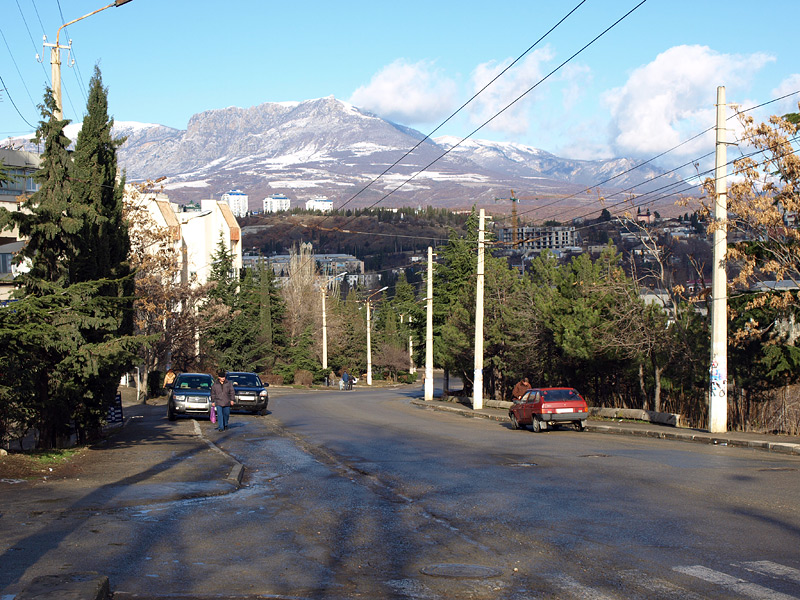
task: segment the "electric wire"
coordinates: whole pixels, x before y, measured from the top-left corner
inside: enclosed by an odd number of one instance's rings
[[[651,158],[613,176],[573,194],[556,200],[550,203],[544,205],[540,205],[529,210],[521,212],[518,216],[528,215],[536,211],[579,196],[599,187],[622,176],[630,173],[641,167],[670,153],[704,135],[714,130],[716,126],[712,126],[704,130]],[[739,111],[727,117],[726,122],[740,115],[795,95],[800,94],[800,90],[798,90]],[[693,164],[713,154],[713,151],[687,162],[683,167]],[[629,191],[637,187],[645,184],[664,175],[662,174],[646,179],[644,182],[623,191]],[[678,169],[673,169],[666,174],[676,171]],[[744,138],[736,141],[743,141],[748,138]]]
[[[86,89],[84,85],[82,76],[74,49],[70,48],[74,65],[74,70],[80,91],[84,99],[84,102],[88,104],[88,99]],[[61,16],[62,23],[66,23],[61,7],[60,0],[56,0],[60,16]],[[69,37],[69,36],[66,26],[64,29],[65,34]],[[79,113],[75,112],[76,116]]]
[[[20,111],[9,92],[7,86],[0,75],[0,82],[8,95],[9,99],[17,113],[23,121],[31,127],[31,128],[36,129],[36,127],[29,122],[27,120]]]
[[[350,198],[339,207],[340,210],[349,204],[390,171],[426,141],[430,139],[434,134],[466,107],[490,86],[509,70],[555,30],[559,26],[569,17],[581,7],[587,0],[582,0],[579,3],[513,61],[481,88],[434,129],[426,135],[415,145]]]
[[[382,202],[391,195],[412,181],[467,140],[514,105],[558,71],[587,49],[614,28],[636,10],[644,4],[647,0],[641,0],[639,3],[577,51],[507,105],[468,134],[461,140],[445,151],[395,188],[391,190],[367,208],[373,208]]]
[[[23,77],[21,72],[5,36],[1,28],[0,31],[0,37],[2,37],[10,56],[13,63],[22,83],[32,105],[36,108],[36,104],[33,99],[29,91],[25,82],[25,78]],[[7,87],[6,90],[8,92]],[[4,86],[5,89],[5,83]]]

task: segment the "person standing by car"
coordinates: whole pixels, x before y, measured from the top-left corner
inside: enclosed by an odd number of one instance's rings
[[[519,401],[527,390],[531,389],[531,386],[527,377],[525,377],[515,385],[512,391],[512,396],[514,401]]]
[[[343,390],[347,390],[351,389],[352,383],[351,384],[352,379],[351,377],[345,369],[342,374]]]
[[[176,375],[173,369],[169,368],[167,372],[164,379],[164,389],[168,390],[172,389]]]
[[[211,399],[212,407],[216,408],[218,430],[221,431],[228,429],[228,424],[231,406],[235,403],[235,391],[231,382],[227,381],[225,370],[219,369],[217,375],[217,380],[211,385]]]

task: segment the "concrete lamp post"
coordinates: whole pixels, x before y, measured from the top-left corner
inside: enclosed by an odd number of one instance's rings
[[[47,44],[45,35],[43,46],[52,48],[50,58],[51,66],[52,90],[56,106],[55,111],[55,117],[61,121],[63,118],[63,112],[61,86],[61,72],[60,49],[71,49],[71,39],[67,46],[60,46],[59,41],[61,30],[66,27],[95,14],[112,7],[119,7],[133,0],[115,0],[115,2],[87,14],[64,24],[58,29],[55,44]]]
[[[327,341],[327,330],[326,307],[326,302],[327,288],[329,283],[334,280],[345,276],[348,272],[344,272],[327,278],[320,287],[322,302],[322,365],[323,369],[328,369]]]
[[[367,342],[367,385],[372,385],[372,371],[371,348],[371,298],[389,288],[385,285],[384,287],[374,292],[368,296],[366,300]]]

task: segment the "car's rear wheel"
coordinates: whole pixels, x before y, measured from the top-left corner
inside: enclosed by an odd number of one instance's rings
[[[580,420],[574,422],[576,430],[579,431],[584,431],[586,423],[585,420]]]
[[[542,430],[542,428],[540,420],[534,415],[532,418],[532,428],[533,432],[538,433]]]
[[[514,413],[510,413],[511,429],[513,430],[517,430],[521,429],[521,427]]]

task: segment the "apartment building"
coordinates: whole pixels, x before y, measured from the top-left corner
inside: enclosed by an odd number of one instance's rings
[[[333,212],[333,201],[324,196],[318,196],[306,201],[305,206],[306,210],[318,210],[322,212]]]
[[[537,253],[546,249],[553,251],[580,247],[580,237],[573,226],[550,226],[534,227],[525,226],[517,228],[518,250],[532,250]],[[513,240],[513,228],[499,228],[498,233],[498,240],[510,246]]]
[[[249,209],[249,196],[240,190],[236,189],[223,194],[221,200],[229,205],[230,208],[233,215],[241,218],[247,216]]]
[[[11,182],[0,183],[0,205],[8,210],[13,212],[21,210],[21,205],[25,197],[34,193],[39,189],[39,185],[34,181],[33,176],[40,166],[40,156],[30,152],[5,148],[0,148],[0,161],[4,166],[9,176],[13,178]],[[17,274],[26,270],[26,265],[13,265],[13,258],[25,245],[24,240],[20,240],[18,229],[14,228],[0,232],[0,301],[7,301],[15,287],[13,281]]]
[[[291,203],[289,198],[282,194],[273,194],[263,199],[263,213],[276,213],[284,211],[289,211]]]
[[[176,251],[180,261],[179,282],[195,285],[202,285],[207,282],[212,271],[213,257],[217,252],[220,239],[224,244],[233,257],[234,275],[238,278],[242,266],[241,231],[230,206],[225,202],[211,199],[201,200],[199,206],[185,207],[170,201],[166,194],[154,194],[134,195],[130,186],[126,191],[126,201],[140,203],[148,212],[153,227],[168,230],[168,242]]]

